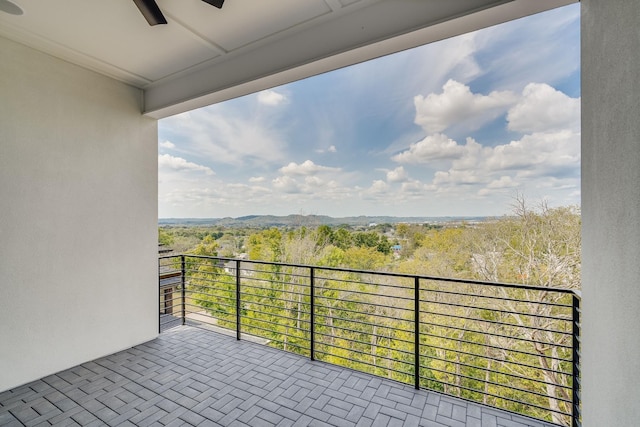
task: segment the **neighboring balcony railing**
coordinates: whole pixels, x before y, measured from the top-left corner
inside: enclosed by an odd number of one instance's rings
[[[321,361],[343,366],[387,378],[562,425],[580,426],[579,354],[580,334],[580,296],[573,290],[358,270],[212,257],[176,255],[160,258],[160,331],[175,323],[197,324],[220,331],[234,331],[237,339],[247,338]]]

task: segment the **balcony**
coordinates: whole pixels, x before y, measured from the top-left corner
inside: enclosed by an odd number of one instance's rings
[[[560,424],[580,426],[570,411],[580,407],[574,379],[579,373],[577,356],[579,299],[575,293],[564,290],[312,266],[181,255],[160,258],[160,335],[157,339],[0,393],[0,426],[64,425],[321,426],[479,426],[550,427]]]
[[[565,290],[310,266],[190,256],[173,256],[160,259],[159,291],[161,335],[157,339],[0,393],[0,425],[199,425],[315,425],[348,426],[377,425],[549,427],[555,425],[580,425],[573,413],[579,406],[577,389],[579,328],[579,297]]]
[[[380,381],[414,396],[437,396],[462,408],[481,408],[485,405],[508,412],[491,410],[486,413],[540,420],[525,425],[580,425],[579,376],[579,296],[570,290],[344,269],[197,256],[172,256],[160,258],[160,330],[165,331],[176,325],[189,325],[261,344],[306,357],[312,367],[321,362],[345,368],[367,374],[368,381]],[[472,425],[478,417],[466,421],[459,415],[441,425]],[[322,369],[333,369],[322,363]]]
[[[166,331],[153,341],[70,369],[0,394],[0,426],[78,426],[272,426],[474,426],[551,427],[547,423],[426,390],[416,390],[409,385],[329,364],[313,361],[302,356],[190,326],[179,326]]]

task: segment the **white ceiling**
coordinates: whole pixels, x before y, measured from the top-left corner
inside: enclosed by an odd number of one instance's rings
[[[198,0],[156,0],[168,21],[167,25],[149,26],[132,0],[10,0],[25,11],[20,17],[0,11],[0,35],[22,43],[145,90],[145,113],[158,118],[368,59],[576,1],[568,0],[226,0],[223,9],[218,9]]]

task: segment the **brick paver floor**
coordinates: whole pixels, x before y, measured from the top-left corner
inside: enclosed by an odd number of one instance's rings
[[[423,390],[417,391],[410,386],[319,362],[257,344],[189,326],[181,326],[166,331],[153,341],[70,369],[0,394],[0,426],[253,426],[288,426],[391,427],[395,426],[460,427],[549,427],[545,423]]]

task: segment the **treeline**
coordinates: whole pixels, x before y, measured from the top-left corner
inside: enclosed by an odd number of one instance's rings
[[[332,226],[257,229],[251,228],[228,229],[223,227],[159,227],[159,243],[171,248],[176,252],[229,257],[246,256],[250,259],[361,269],[371,269],[415,274],[506,282],[578,289],[580,284],[580,209],[574,206],[551,208],[543,204],[532,209],[524,201],[518,200],[511,215],[476,223],[434,224],[381,224],[371,227]]]

